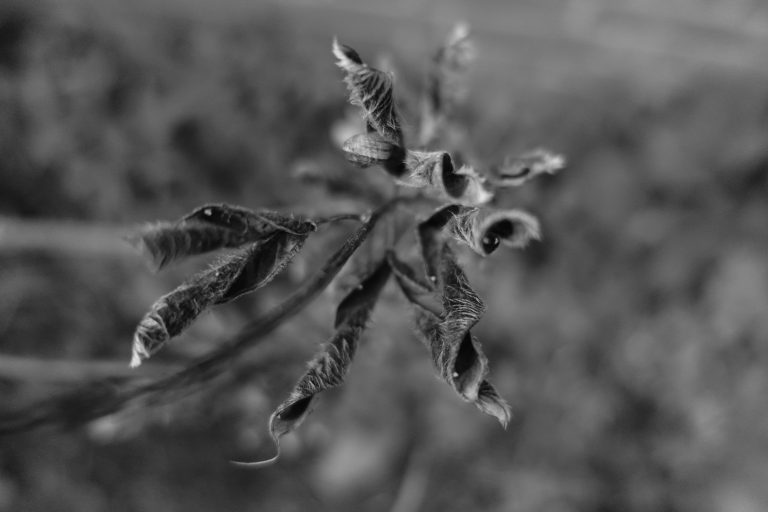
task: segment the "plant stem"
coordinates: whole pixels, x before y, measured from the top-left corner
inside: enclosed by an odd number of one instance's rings
[[[130,381],[107,378],[89,381],[72,390],[29,405],[14,411],[0,412],[0,434],[6,434],[54,424],[78,425],[122,409],[130,402],[141,398],[150,403],[164,402],[187,394],[226,372],[243,352],[264,338],[284,322],[297,314],[325,289],[347,261],[363,242],[379,220],[408,198],[396,197],[378,208],[363,223],[326,262],[316,274],[307,280],[282,303],[247,325],[230,341],[209,354],[197,359],[184,369],[173,374],[140,384]]]

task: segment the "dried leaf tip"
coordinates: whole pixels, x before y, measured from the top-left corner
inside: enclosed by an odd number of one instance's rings
[[[562,170],[566,167],[566,160],[564,156],[545,149],[539,148],[515,157],[507,157],[497,172],[496,185],[502,187],[519,186],[539,175],[544,174],[554,174]]]
[[[278,461],[280,457],[281,453],[279,442],[279,438],[274,440],[276,450],[276,454],[271,458],[259,461],[230,461],[230,463],[236,466],[244,468],[253,469],[258,469],[274,465]]]
[[[350,72],[357,68],[359,66],[366,66],[357,52],[352,48],[346,45],[339,43],[338,38],[334,36],[332,47],[332,52],[337,59],[337,65],[345,71]]]
[[[496,417],[504,429],[506,429],[513,416],[511,408],[507,402],[501,397],[493,386],[486,380],[481,383],[477,399],[474,404],[483,412]]]
[[[369,132],[374,131],[383,137],[399,146],[403,146],[403,136],[399,118],[393,97],[393,80],[389,74],[369,66],[364,62],[356,51],[350,47],[339,43],[335,38],[332,49],[334,55],[337,59],[336,65],[345,72],[345,81],[349,94],[350,103],[361,108]]]
[[[162,318],[154,310],[143,318],[137,327],[133,340],[132,353],[130,364],[130,368],[137,368],[144,360],[149,358],[155,352],[161,348],[170,337],[169,333]]]

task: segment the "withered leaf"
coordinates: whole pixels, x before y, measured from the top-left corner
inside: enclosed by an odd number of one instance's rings
[[[494,180],[494,185],[498,187],[514,187],[523,185],[526,182],[541,174],[554,174],[565,168],[566,164],[565,158],[561,155],[545,149],[536,149],[515,157],[507,157],[504,162],[496,171],[496,176]]]
[[[260,467],[275,462],[279,457],[279,439],[299,426],[308,415],[312,404],[319,393],[342,384],[357,349],[359,339],[369,319],[376,302],[390,275],[390,267],[385,260],[341,301],[338,307],[335,322],[335,333],[325,344],[320,352],[309,362],[308,369],[297,383],[287,399],[280,404],[270,417],[269,429],[277,450],[277,455],[269,460],[257,462],[235,462],[235,464],[252,467]]]
[[[456,107],[464,98],[466,91],[466,71],[474,56],[474,49],[469,36],[469,30],[467,24],[457,24],[443,45],[434,56],[427,78],[423,103],[419,138],[422,145],[427,145],[434,141],[443,125]]]
[[[208,269],[200,273],[154,303],[150,310],[139,323],[134,336],[131,366],[136,367],[160,349],[170,339],[180,334],[206,309],[212,305],[224,303],[264,286],[283,270],[299,251],[307,238],[306,234],[295,234],[279,231],[264,240],[252,244],[228,255]]]
[[[449,153],[438,151],[433,152],[407,151],[404,164],[405,173],[396,180],[401,185],[412,187],[426,187],[432,190],[437,196],[455,203],[467,205],[480,205],[489,202],[493,197],[493,193],[487,186],[486,179],[471,167],[465,165],[456,170],[453,159]]]
[[[298,219],[268,210],[255,210],[223,204],[203,205],[175,222],[161,222],[147,225],[128,237],[129,241],[147,255],[158,270],[172,262],[189,256],[201,254],[223,248],[233,248],[267,238],[277,232],[283,232],[299,235],[308,233],[317,228],[312,222]]]
[[[476,252],[482,256],[487,256],[493,252],[502,244],[514,248],[523,248],[532,240],[541,240],[541,232],[538,220],[530,214],[521,210],[490,210],[468,209],[455,216],[449,230],[454,238],[468,245]]]
[[[403,147],[403,135],[393,96],[393,82],[391,76],[364,63],[356,51],[334,39],[332,50],[337,60],[337,64],[345,73],[345,79],[350,95],[350,102],[362,109],[365,120],[370,129],[377,132],[383,137],[399,146]]]
[[[449,247],[443,243],[441,250],[442,265],[440,265],[442,286],[433,292],[441,298],[444,313],[440,315],[426,308],[418,307],[416,314],[417,324],[426,345],[430,351],[434,365],[442,378],[465,400],[473,403],[481,410],[496,417],[505,427],[511,416],[510,408],[485,378],[488,372],[488,362],[477,340],[471,333],[471,328],[479,321],[485,310],[485,306],[469,284],[465,274],[456,262]],[[421,301],[415,303],[421,307]],[[406,291],[406,295],[410,300],[410,296]]]

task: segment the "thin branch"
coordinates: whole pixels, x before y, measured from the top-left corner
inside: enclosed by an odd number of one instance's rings
[[[141,383],[116,379],[103,379],[87,382],[67,392],[13,411],[0,412],[0,434],[19,432],[49,424],[79,425],[101,416],[120,410],[130,402],[142,398],[151,403],[163,402],[188,394],[229,370],[237,358],[250,347],[264,338],[284,322],[297,314],[324,290],[366,238],[379,220],[407,198],[398,197],[391,200],[372,213],[360,228],[333,254],[316,274],[304,282],[288,299],[248,325],[230,341],[209,354],[198,359],[184,369],[169,376]]]
[[[356,213],[345,213],[341,214],[338,214],[326,217],[320,217],[312,219],[315,224],[320,225],[328,223],[334,223],[339,221],[350,220],[358,221],[359,222],[363,222],[363,215]]]

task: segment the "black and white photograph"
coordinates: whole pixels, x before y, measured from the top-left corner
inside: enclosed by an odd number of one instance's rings
[[[0,0],[0,512],[763,512],[768,510],[768,2],[748,0]]]

